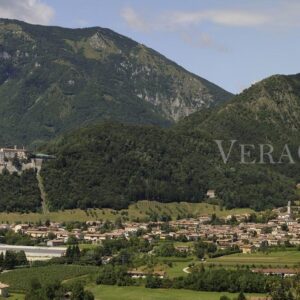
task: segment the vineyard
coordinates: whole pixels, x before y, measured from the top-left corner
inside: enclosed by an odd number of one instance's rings
[[[10,292],[22,292],[27,290],[30,286],[30,284],[33,279],[37,279],[44,285],[57,281],[61,282],[65,280],[76,278],[85,275],[92,275],[96,273],[98,269],[97,267],[89,266],[65,265],[50,265],[52,266],[40,267],[35,267],[23,269],[19,269],[4,273],[0,274],[0,281],[10,285]]]

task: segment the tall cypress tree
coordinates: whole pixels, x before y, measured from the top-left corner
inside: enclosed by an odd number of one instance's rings
[[[0,255],[0,268],[3,268],[4,264],[4,256],[3,251]]]

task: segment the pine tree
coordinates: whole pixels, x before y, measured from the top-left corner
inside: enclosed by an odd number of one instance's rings
[[[238,296],[237,300],[246,300],[246,298],[243,292],[241,291]]]
[[[75,245],[73,248],[73,258],[75,259],[79,259],[80,257],[80,250],[78,245]]]
[[[3,251],[0,255],[0,268],[3,268],[4,264],[4,256]]]
[[[9,269],[10,269],[14,268],[17,264],[16,253],[12,251],[7,250],[5,254],[4,263],[4,268]]]
[[[28,263],[28,261],[25,253],[23,250],[19,252],[16,255],[16,261],[17,265],[27,265]]]

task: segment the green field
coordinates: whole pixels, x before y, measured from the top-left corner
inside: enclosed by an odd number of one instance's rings
[[[158,260],[160,262],[163,267],[159,268],[162,270],[166,272],[168,276],[168,277],[172,278],[181,276],[185,276],[188,274],[183,271],[183,269],[189,266],[190,265],[188,264],[200,262],[194,257],[181,258],[179,257],[159,257]],[[170,268],[167,264],[169,262],[173,263],[171,267]]]
[[[219,206],[203,203],[189,203],[185,202],[175,203],[161,203],[154,201],[140,201],[135,204],[130,205],[128,209],[117,211],[110,209],[89,209],[85,211],[79,209],[51,212],[45,214],[39,213],[8,213],[4,212],[0,213],[0,223],[30,222],[34,222],[50,220],[56,222],[64,222],[79,221],[84,222],[90,220],[108,220],[112,221],[121,216],[127,216],[131,220],[142,219],[146,218],[151,214],[155,213],[159,215],[165,214],[169,215],[174,219],[176,219],[178,215],[183,216],[191,215],[196,217],[197,216],[214,213],[218,216],[225,216],[231,214],[237,214],[253,212],[251,209],[243,209],[221,210]]]
[[[89,250],[94,249],[100,246],[98,244],[94,244],[80,243],[79,246],[80,250],[88,249]]]
[[[0,281],[10,285],[10,291],[17,292],[21,292],[27,290],[30,286],[31,280],[35,278],[39,280],[42,284],[46,284],[51,282],[58,281],[62,282],[62,281],[70,279],[79,277],[85,275],[91,274],[91,275],[96,273],[99,267],[87,266],[65,265],[51,265],[44,267],[36,267],[20,269],[15,270],[3,273],[0,274]]]
[[[188,274],[183,271],[184,268],[188,267],[189,264],[193,262],[192,260],[187,262],[185,261],[178,261],[171,263],[174,265],[170,268],[167,268],[166,273],[167,271],[167,275],[171,278],[182,276],[186,276]]]
[[[55,222],[70,222],[75,221],[84,222],[90,220],[101,220],[99,219],[108,220],[114,220],[118,214],[115,215],[115,211],[108,209],[90,209],[86,211],[78,209],[68,210],[63,211],[51,212],[45,214],[39,213],[8,213],[4,212],[0,213],[0,223],[14,223],[16,222],[27,223],[31,222],[32,223],[41,221],[44,222],[48,220]]]
[[[300,264],[300,251],[294,250],[287,250],[285,251],[273,251],[268,253],[264,253],[260,252],[249,254],[241,254],[241,253],[224,256],[212,259],[207,259],[207,263],[221,264],[225,266],[246,265],[252,265],[254,264],[257,268],[261,265],[268,266],[287,266],[292,267]]]
[[[232,299],[238,295],[235,294],[226,293],[210,292],[202,292],[185,290],[167,289],[149,289],[141,287],[129,287],[107,286],[102,285],[98,286],[95,285],[88,288],[90,290],[95,294],[95,300],[154,300],[219,300],[221,295],[227,295]]]

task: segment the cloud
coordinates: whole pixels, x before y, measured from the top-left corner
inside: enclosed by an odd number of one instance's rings
[[[180,34],[181,39],[186,43],[194,47],[201,48],[211,48],[216,50],[220,52],[228,52],[229,50],[228,48],[220,44],[212,38],[209,34],[202,32],[191,34],[185,31]]]
[[[266,28],[276,29],[284,27],[300,27],[300,3],[295,0],[283,1],[277,0],[273,6],[267,8],[259,4],[263,2],[254,2],[251,8],[243,8],[209,9],[190,11],[169,11],[163,12],[155,16],[147,18],[132,8],[128,7],[122,11],[121,15],[126,23],[131,27],[138,31],[169,30],[176,30],[182,28],[186,28],[207,23],[229,27],[243,27]]]
[[[151,28],[150,23],[149,23],[140,16],[139,15],[135,10],[130,7],[129,7],[122,9],[121,14],[122,18],[124,19],[128,26],[129,26],[133,29],[139,31],[147,31]]]
[[[178,15],[178,22],[173,22],[173,17],[162,15],[158,16],[157,19],[153,18],[152,22],[149,21],[144,17],[139,14],[132,7],[128,7],[121,10],[121,15],[128,26],[137,31],[145,32],[156,31],[156,30],[161,31],[163,30],[168,31],[173,31],[177,33],[184,42],[194,47],[203,48],[212,48],[218,51],[227,53],[228,49],[222,45],[217,43],[208,33],[201,32],[199,31],[194,33],[193,35],[185,30],[177,30],[180,26],[182,22],[185,17],[181,15],[181,19]]]
[[[3,18],[16,19],[25,21],[29,23],[36,24],[41,24],[45,25],[49,24],[53,17],[55,13],[53,8],[39,0],[0,0],[0,17]]]
[[[262,25],[268,23],[271,17],[263,13],[252,12],[240,10],[215,10],[189,11],[172,11],[163,13],[155,17],[151,18],[151,21],[137,12],[132,7],[128,7],[122,10],[121,15],[127,25],[134,29],[139,31],[162,30],[175,30],[179,28],[185,28],[193,25],[197,25],[206,22],[227,26],[237,26],[250,27]]]
[[[283,29],[298,29],[300,26],[300,2],[297,0],[274,0],[273,6],[266,6],[260,1],[253,1],[250,8],[242,5],[238,7],[231,7],[216,9],[206,9],[190,11],[176,11],[172,10],[159,12],[151,16],[150,14],[144,15],[130,7],[123,9],[121,15],[127,25],[137,31],[146,32],[161,31],[159,32],[167,31],[179,34],[180,38],[186,43],[195,47],[206,48],[211,48],[223,52],[227,52],[228,48],[217,42],[212,36],[207,33],[203,32],[202,28],[208,24],[225,27],[251,28],[275,31],[280,31]]]
[[[174,12],[170,13],[168,17],[168,21],[169,25],[178,26],[184,26],[197,24],[205,22],[209,22],[221,25],[230,26],[242,26],[249,27],[261,25],[267,23],[269,19],[269,17],[263,13],[249,12],[241,10],[203,10],[205,11],[191,12]]]

